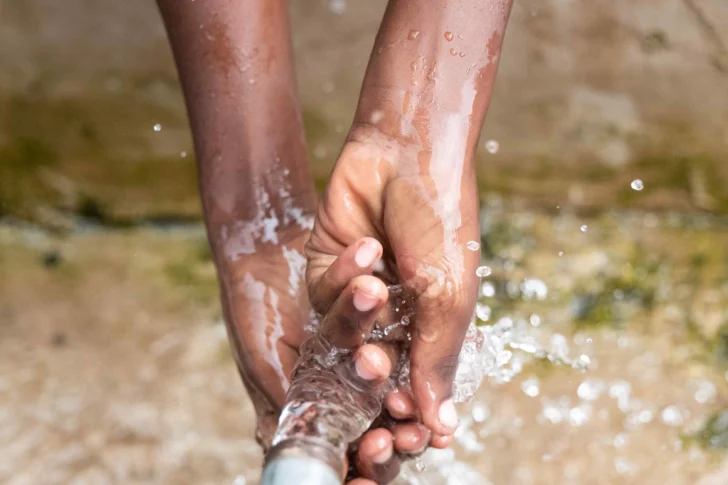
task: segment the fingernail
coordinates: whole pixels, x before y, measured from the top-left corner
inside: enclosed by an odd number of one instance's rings
[[[393,446],[391,440],[389,440],[384,449],[378,453],[372,456],[372,461],[377,464],[383,464],[390,460],[392,456],[393,452]]]
[[[399,395],[394,395],[389,399],[388,404],[391,411],[395,411],[400,413],[404,413],[407,411],[407,407],[405,403]]]
[[[373,241],[367,241],[359,248],[358,248],[355,254],[355,261],[358,266],[362,268],[368,267],[373,264],[379,255],[379,245]]]
[[[360,358],[357,358],[354,363],[356,372],[362,379],[369,381],[374,380],[380,376],[372,370],[364,363],[364,359]]]
[[[366,312],[372,310],[377,304],[379,300],[368,295],[356,289],[355,289],[353,298],[353,302],[354,306],[358,311],[362,312]]]
[[[452,399],[448,399],[441,404],[439,409],[438,416],[441,423],[448,428],[454,431],[458,427],[459,423],[458,414]]]

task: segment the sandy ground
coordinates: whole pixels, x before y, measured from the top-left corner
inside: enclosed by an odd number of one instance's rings
[[[589,355],[592,367],[586,374],[564,367],[553,367],[516,352],[508,365],[520,371],[511,383],[486,382],[474,403],[462,406],[463,427],[455,448],[458,465],[447,455],[439,455],[442,465],[430,465],[424,474],[412,473],[407,483],[520,485],[561,484],[719,485],[728,481],[722,448],[728,445],[724,429],[711,447],[705,439],[693,439],[711,415],[726,408],[728,393],[722,364],[713,350],[718,326],[722,325],[728,273],[723,250],[728,234],[718,221],[693,219],[689,228],[677,219],[638,214],[582,220],[564,213],[557,217],[501,212],[492,206],[483,242],[492,254],[488,262],[495,269],[484,288],[493,283],[495,294],[480,301],[491,308],[491,322],[503,317],[539,323],[528,330],[548,348],[566,344],[570,356]],[[145,228],[125,231],[85,230],[61,238],[30,227],[2,225],[0,237],[0,482],[9,484],[184,484],[257,483],[261,456],[252,438],[253,414],[230,357],[217,301],[216,282],[200,226],[173,229]],[[588,295],[601,297],[581,323],[573,323],[574,306]],[[527,278],[543,281],[548,293],[523,291]],[[703,260],[697,273],[692,269],[697,257]]]

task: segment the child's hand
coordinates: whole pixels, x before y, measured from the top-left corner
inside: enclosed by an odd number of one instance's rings
[[[316,286],[310,289],[317,295],[330,295],[329,303],[319,308],[326,312],[318,333],[327,343],[336,348],[354,350],[355,369],[361,378],[371,381],[383,381],[396,371],[400,355],[410,345],[406,338],[402,341],[384,339],[366,344],[376,320],[382,328],[395,322],[392,316],[396,314],[390,304],[387,286],[378,278],[371,275],[382,254],[382,246],[373,238],[363,238],[345,249],[331,265],[325,278],[321,278]],[[399,389],[385,396],[385,410],[372,427],[350,451],[350,458],[354,466],[350,477],[357,477],[350,484],[388,483],[398,475],[402,459],[416,455],[424,451],[429,444],[436,447],[446,447],[452,437],[435,436],[420,422],[419,415],[409,389]]]
[[[426,165],[420,147],[408,145],[407,140],[388,138],[373,130],[351,136],[337,162],[317,213],[311,238],[305,249],[308,260],[307,279],[312,304],[317,311],[325,311],[334,296],[351,277],[352,270],[372,272],[374,262],[382,258],[383,263],[380,274],[390,283],[400,283],[413,299],[416,314],[410,325],[412,341],[410,367],[413,396],[425,425],[433,433],[445,436],[453,434],[459,422],[451,397],[452,386],[463,341],[474,309],[478,286],[476,270],[480,260],[479,252],[465,249],[470,240],[479,240],[477,193],[473,168],[467,165],[461,173],[456,170],[435,171]],[[382,242],[385,248],[370,246],[356,241],[371,241],[373,237]]]

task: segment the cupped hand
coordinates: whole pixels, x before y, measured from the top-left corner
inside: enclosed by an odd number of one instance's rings
[[[459,354],[474,307],[477,294],[476,268],[479,262],[479,252],[467,249],[468,241],[479,240],[477,192],[472,164],[463,163],[464,153],[453,153],[451,166],[443,168],[442,153],[436,154],[408,141],[384,136],[374,128],[355,131],[349,138],[336,164],[322,201],[319,205],[311,238],[306,248],[308,263],[306,277],[312,304],[317,311],[326,312],[356,267],[373,267],[379,255],[374,244],[355,242],[375,239],[383,243],[382,264],[378,265],[375,273],[389,283],[400,283],[415,301],[415,314],[410,325],[411,339],[410,379],[414,403],[407,403],[418,410],[425,425],[435,437],[435,444],[444,444],[459,425],[451,394]],[[348,257],[355,263],[346,266],[335,263]]]
[[[258,420],[256,437],[265,450],[269,447],[276,429],[280,412],[285,404],[289,380],[299,354],[298,349],[314,327],[305,284],[295,284],[303,275],[302,250],[308,234],[305,230],[279,234],[279,245],[259,246],[255,256],[226,262],[220,272],[225,317],[239,370],[255,408]],[[361,377],[368,379],[383,379],[389,376],[395,356],[396,349],[362,344],[360,331],[355,323],[378,311],[387,299],[387,287],[378,279],[370,276],[383,248],[375,241],[367,240],[356,244],[335,265],[342,273],[323,283],[329,289],[338,288],[331,306],[322,319],[321,328],[327,339],[339,346],[357,348],[356,361]],[[377,483],[388,483],[399,473],[400,454],[409,455],[421,452],[429,444],[430,432],[414,421],[416,415],[414,403],[405,393],[387,395],[386,405],[387,429],[372,427],[351,450],[353,476],[365,477]],[[375,256],[368,265],[358,265],[353,258],[355,248],[365,243],[374,246]]]

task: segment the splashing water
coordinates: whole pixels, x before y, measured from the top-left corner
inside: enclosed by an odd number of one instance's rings
[[[499,148],[499,143],[495,140],[490,140],[486,142],[485,147],[488,152],[492,154],[494,154],[498,152]]]
[[[640,179],[635,179],[630,184],[632,189],[637,191],[641,191],[644,189],[644,185],[642,180]]]

